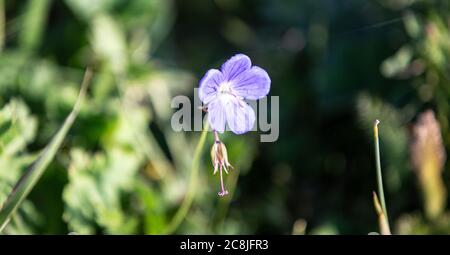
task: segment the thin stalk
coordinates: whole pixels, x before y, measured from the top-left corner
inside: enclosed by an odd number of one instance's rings
[[[216,232],[217,233],[222,227],[224,223],[229,207],[230,203],[232,199],[238,182],[239,176],[239,172],[235,172],[235,174],[230,175],[227,179],[229,190],[228,188],[229,194],[229,195],[218,201],[218,204],[216,208],[216,212],[211,223],[212,225],[212,230]]]
[[[214,134],[215,142],[220,142],[219,136],[217,131],[214,131]]]
[[[164,234],[170,234],[174,232],[179,226],[188,213],[194,199],[197,190],[198,184],[198,179],[200,164],[200,159],[205,143],[209,127],[209,122],[206,122],[200,138],[198,143],[195,149],[194,155],[191,166],[191,171],[189,184],[187,192],[185,197],[181,205],[169,224]]]
[[[385,198],[384,194],[382,176],[381,165],[380,156],[379,141],[378,128],[378,124],[381,122],[377,119],[374,124],[374,129],[375,149],[376,166],[377,176],[378,194],[380,198],[381,207],[388,223],[388,216],[385,202]]]
[[[378,220],[380,232],[380,234],[385,235],[391,235],[389,224],[384,213],[382,209],[378,198],[376,192],[373,192],[373,202],[378,216]]]

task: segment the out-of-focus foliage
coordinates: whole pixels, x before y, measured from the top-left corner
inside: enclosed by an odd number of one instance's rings
[[[26,146],[34,140],[36,133],[37,122],[35,117],[31,116],[29,110],[22,100],[12,99],[0,111],[0,146],[1,151],[0,164],[0,201],[5,201],[7,195],[12,189],[14,185],[18,180],[23,171],[33,160],[35,156],[28,154],[25,150]],[[26,233],[30,234],[34,232],[28,226],[27,222],[34,222],[39,220],[39,216],[31,202],[25,201],[10,224],[5,231],[7,233]]]
[[[420,185],[422,189],[425,211],[427,216],[433,219],[441,215],[445,209],[447,193],[444,183],[441,176],[443,167],[446,160],[445,151],[443,147],[440,126],[435,117],[434,113],[431,111],[427,111],[418,116],[417,122],[412,129],[411,149],[410,149],[412,164],[417,174]]]
[[[192,89],[195,85],[193,75],[177,67],[170,67],[153,58],[153,52],[168,32],[174,16],[173,1],[134,1],[130,3],[118,0],[97,2],[69,1],[62,2],[44,1],[39,4],[30,1],[25,5],[15,2],[6,3],[6,14],[15,14],[6,25],[6,46],[0,58],[2,115],[2,149],[1,204],[28,164],[35,158],[26,152],[37,152],[47,143],[75,102],[83,67],[88,64],[94,66],[95,74],[89,97],[85,103],[74,127],[57,158],[4,233],[78,233],[83,234],[106,233],[111,234],[164,233],[169,221],[185,195],[192,157],[191,153],[197,140],[196,134],[175,133],[170,126],[171,109],[170,104],[172,97],[181,94],[192,95]],[[239,229],[228,226],[223,230],[214,228],[223,222],[229,199],[218,204],[222,210],[213,218],[193,213],[191,217],[210,218],[211,224],[196,224],[192,227],[181,226],[180,232],[220,232],[237,233]],[[216,203],[216,192],[207,188],[214,179],[208,174],[201,174],[200,204],[194,203],[194,210],[212,211]],[[237,158],[240,154],[247,160],[235,161],[239,170],[244,171],[250,167],[254,146],[245,144],[248,139],[234,139],[236,144],[229,154]],[[19,98],[7,103],[13,96]],[[36,117],[30,117],[30,110]]]
[[[449,91],[448,60],[450,56],[449,31],[448,22],[450,18],[448,11],[449,3],[442,1],[431,1],[427,3],[418,1],[416,4],[410,3],[397,7],[403,11],[403,20],[405,31],[410,39],[391,56],[384,61],[381,66],[381,72],[386,78],[405,80],[414,88],[414,97],[402,108],[391,108],[382,115],[388,119],[388,125],[403,120],[403,124],[394,128],[400,133],[391,138],[386,137],[389,148],[395,147],[405,136],[401,134],[408,131],[406,123],[412,122],[409,128],[409,150],[404,142],[404,148],[400,152],[406,153],[410,151],[409,156],[412,168],[417,176],[417,183],[423,201],[424,217],[417,213],[401,216],[398,222],[397,232],[404,234],[418,233],[422,234],[441,233],[449,233],[448,224],[448,218],[444,212],[447,198],[446,182],[442,170],[445,163],[445,152],[441,144],[449,145],[449,130],[448,123],[450,95]],[[436,112],[440,123],[435,122],[433,111],[429,110],[419,115],[423,110],[430,108]],[[414,121],[410,112],[420,116]],[[393,114],[398,115],[393,122],[389,115]],[[365,112],[361,111],[361,118],[365,118]],[[389,160],[389,149],[387,149],[387,156]],[[431,221],[427,223],[423,217]],[[395,144],[390,142],[395,140]]]
[[[174,132],[170,125],[172,98],[177,95],[193,96],[193,91],[202,75],[210,68],[216,68],[228,57],[239,52],[249,55],[255,64],[266,69],[273,80],[270,95],[280,96],[280,137],[276,143],[260,143],[255,132],[240,136],[225,134],[221,138],[227,146],[230,163],[236,168],[225,178],[231,195],[220,200],[217,195],[219,180],[213,174],[208,154],[213,138],[209,136],[203,156],[197,191],[192,207],[176,233],[236,233],[331,234],[371,232],[377,230],[377,216],[373,207],[371,195],[376,186],[371,127],[375,119],[380,119],[381,159],[386,188],[386,199],[392,233],[450,233],[448,192],[450,183],[448,164],[442,163],[442,170],[433,170],[431,183],[441,183],[445,188],[437,190],[442,201],[437,203],[429,201],[420,171],[414,171],[411,149],[417,116],[426,110],[432,110],[436,115],[445,151],[450,147],[450,68],[450,2],[437,0],[320,1],[272,0],[189,0],[108,0],[22,1],[1,1],[0,11],[6,16],[0,23],[0,204],[24,170],[51,139],[75,103],[84,68],[90,64],[96,71],[86,102],[56,158],[3,233],[163,234],[186,194],[193,152],[199,137],[199,132]]]

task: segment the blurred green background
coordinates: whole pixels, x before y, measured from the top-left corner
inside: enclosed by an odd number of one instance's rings
[[[208,68],[217,68],[224,60],[237,53],[247,54],[255,64],[266,69],[273,80],[270,95],[280,97],[280,136],[275,143],[259,143],[259,134],[254,131],[241,136],[227,133],[221,137],[228,149],[230,162],[236,167],[227,177],[226,182],[231,194],[224,199],[218,198],[219,178],[213,175],[209,152],[214,137],[210,133],[203,154],[197,190],[193,204],[175,234],[365,234],[379,230],[371,193],[376,187],[372,124],[375,119],[380,119],[381,154],[387,204],[392,231],[397,234],[450,234],[450,214],[447,210],[450,168],[445,163],[445,154],[450,145],[450,2],[445,0],[342,0],[132,0],[0,0],[0,204],[26,168],[56,133],[75,102],[85,67],[91,64],[95,72],[87,99],[62,147],[43,176],[3,232],[7,234],[164,234],[186,193],[194,149],[200,136],[200,132],[173,132],[170,123],[172,98],[177,95],[193,96],[193,90]]]

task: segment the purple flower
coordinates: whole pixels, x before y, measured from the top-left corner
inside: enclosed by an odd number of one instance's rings
[[[259,67],[251,65],[251,61],[249,57],[243,54],[237,54],[225,62],[222,66],[220,71],[216,69],[210,69],[205,75],[200,82],[199,89],[199,98],[207,106],[208,112],[208,119],[212,129],[222,133],[224,132],[226,123],[235,134],[241,134],[250,131],[253,127],[255,120],[255,114],[252,108],[244,101],[245,99],[256,100],[264,97],[269,93],[271,81],[266,71]]]

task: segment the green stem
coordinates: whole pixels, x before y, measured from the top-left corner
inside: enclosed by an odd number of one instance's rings
[[[209,128],[209,124],[210,123],[206,122],[200,138],[195,150],[194,155],[192,162],[191,169],[190,179],[188,188],[187,193],[181,205],[173,218],[166,229],[165,234],[170,234],[174,232],[179,226],[183,220],[186,216],[193,202],[198,185],[198,179],[200,164],[200,159],[203,148],[205,144],[207,133]]]
[[[388,216],[385,202],[385,198],[384,194],[382,176],[381,165],[380,156],[379,141],[378,128],[378,124],[381,122],[378,120],[376,120],[374,126],[375,149],[376,166],[377,176],[378,193],[379,195],[382,209],[387,221],[388,221]]]

